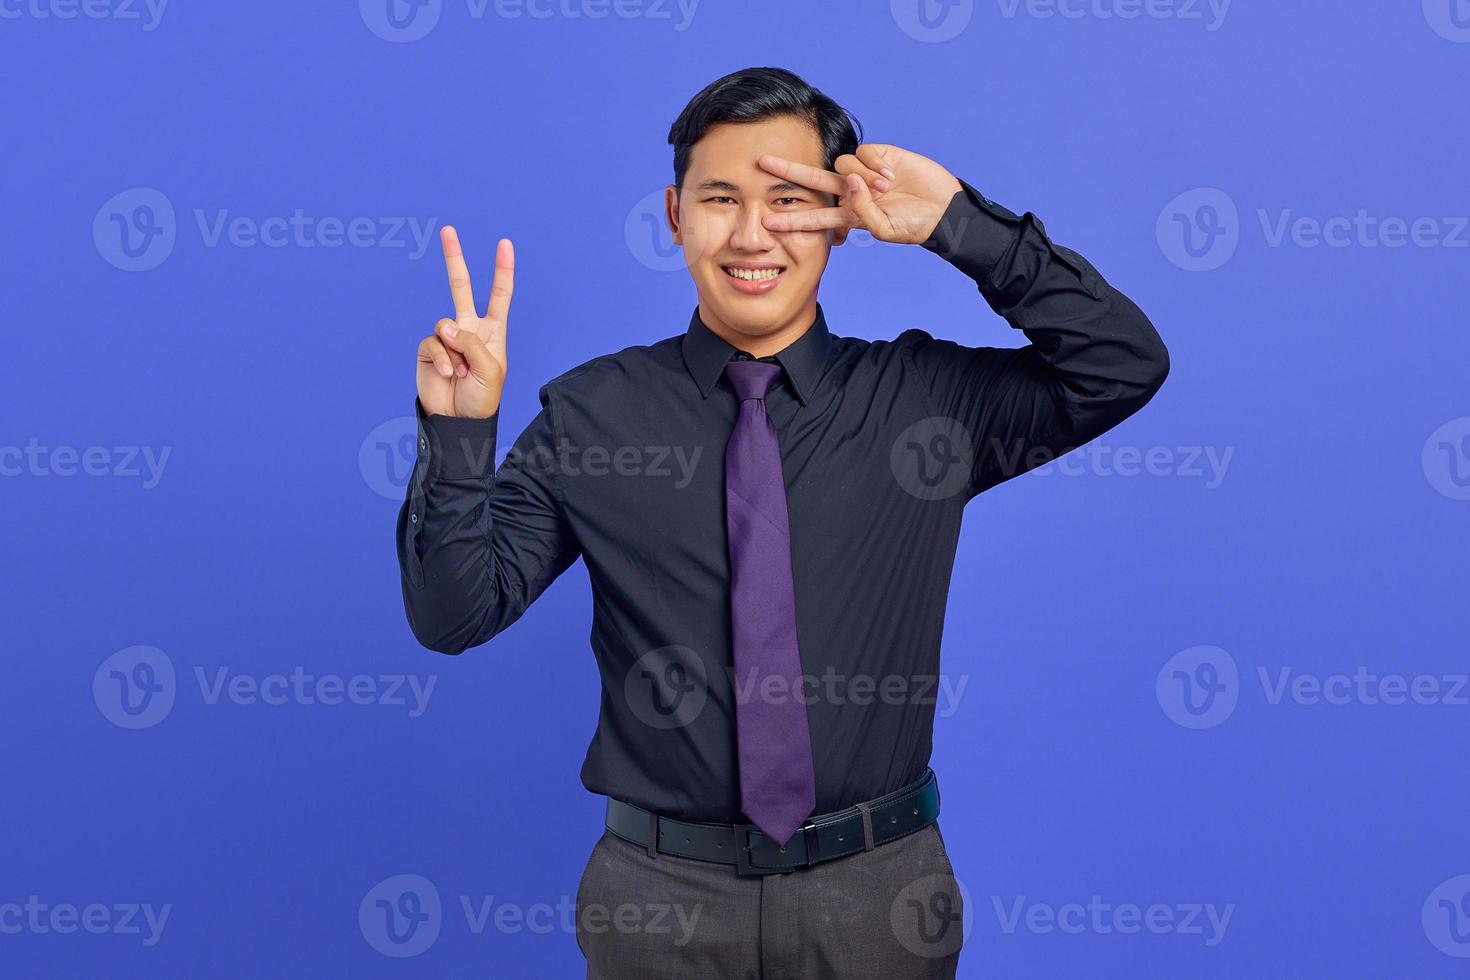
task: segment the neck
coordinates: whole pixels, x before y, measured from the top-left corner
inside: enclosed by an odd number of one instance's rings
[[[732,327],[719,318],[707,312],[707,308],[701,303],[698,310],[700,318],[711,331],[729,344],[758,358],[777,354],[801,337],[816,323],[816,299],[814,295],[790,321],[779,326],[776,330],[757,334],[746,333]]]

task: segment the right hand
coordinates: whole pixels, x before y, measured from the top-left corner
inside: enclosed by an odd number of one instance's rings
[[[506,326],[513,285],[514,253],[510,239],[499,239],[490,296],[484,317],[477,316],[469,276],[455,228],[448,226],[441,228],[441,238],[456,316],[439,320],[432,334],[419,344],[416,378],[418,396],[425,413],[467,418],[488,418],[497,412],[506,374]]]

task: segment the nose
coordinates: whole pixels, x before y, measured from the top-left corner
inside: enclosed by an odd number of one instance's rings
[[[775,235],[763,226],[763,219],[766,209],[763,203],[755,202],[741,206],[731,238],[731,248],[744,252],[763,252],[771,250],[775,245]]]

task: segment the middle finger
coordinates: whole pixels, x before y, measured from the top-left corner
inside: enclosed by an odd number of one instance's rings
[[[445,225],[441,230],[441,240],[457,320],[475,316],[475,308],[469,275],[455,228]]]
[[[850,173],[856,173],[874,190],[881,192],[889,190],[891,185],[889,180],[863,163],[859,157],[853,154],[841,154],[834,162],[834,166],[839,174],[844,177]]]
[[[771,173],[814,190],[835,195],[844,194],[843,177],[836,173],[767,153],[758,157],[756,164]]]

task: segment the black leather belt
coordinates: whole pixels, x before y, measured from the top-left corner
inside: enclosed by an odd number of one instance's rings
[[[873,848],[926,827],[938,818],[940,797],[933,768],[927,768],[923,776],[908,785],[870,801],[827,814],[810,816],[783,848],[752,823],[701,823],[662,816],[616,798],[608,797],[606,827],[617,836],[646,848],[651,856],[661,853],[733,866],[741,876],[784,873]]]

